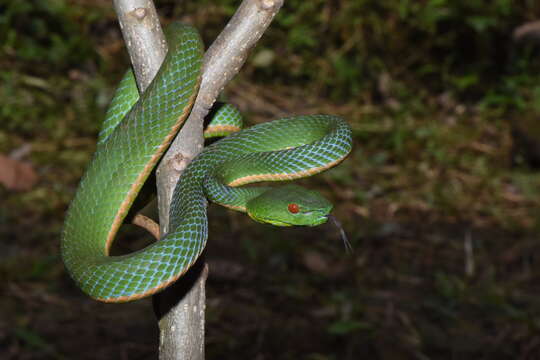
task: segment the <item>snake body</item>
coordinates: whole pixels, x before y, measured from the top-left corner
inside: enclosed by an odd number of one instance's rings
[[[62,258],[68,271],[79,287],[91,297],[104,302],[126,302],[154,294],[178,279],[198,258],[205,246],[208,235],[206,210],[207,198],[230,208],[246,212],[256,220],[281,225],[315,225],[326,221],[323,214],[332,206],[310,191],[291,185],[283,187],[275,194],[267,187],[236,187],[256,181],[290,180],[315,174],[336,164],[345,158],[351,149],[351,129],[341,118],[327,115],[301,116],[264,123],[236,133],[209,146],[188,166],[175,188],[170,210],[169,230],[160,240],[139,251],[124,256],[108,256],[109,248],[139,190],[189,113],[199,84],[203,50],[202,43],[196,30],[185,25],[173,24],[168,29],[169,51],[154,81],[139,98],[131,71],[124,77],[110,106],[99,136],[96,152],[82,180],[67,213],[61,243]],[[285,208],[293,202],[308,210],[296,214],[276,215],[277,198],[283,198]]]

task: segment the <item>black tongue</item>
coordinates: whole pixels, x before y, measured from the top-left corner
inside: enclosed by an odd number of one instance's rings
[[[341,224],[337,219],[337,218],[330,214],[327,216],[339,230],[340,231],[340,235],[342,239],[345,249],[346,253],[352,253],[353,251],[352,245],[351,245]]]

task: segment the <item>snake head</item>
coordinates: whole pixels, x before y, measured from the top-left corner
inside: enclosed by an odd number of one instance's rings
[[[306,189],[300,186],[292,184],[273,188],[252,199],[247,203],[246,210],[249,216],[256,221],[270,224],[278,226],[291,226],[295,225],[314,226],[322,224],[328,220],[328,215],[334,206],[318,192]]]

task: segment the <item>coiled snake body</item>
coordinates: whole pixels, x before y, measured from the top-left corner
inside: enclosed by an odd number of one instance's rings
[[[209,146],[188,166],[175,188],[170,210],[169,230],[160,240],[139,251],[124,256],[108,256],[110,246],[130,207],[146,179],[189,113],[199,85],[203,48],[197,31],[185,25],[173,24],[167,28],[169,51],[156,77],[140,99],[131,72],[122,80],[109,109],[100,134],[96,152],[83,178],[67,213],[61,243],[62,258],[68,271],[79,287],[93,298],[107,302],[126,302],[153,294],[169,285],[187,271],[204,249],[207,237],[207,199],[234,209],[246,212],[255,220],[280,225],[315,225],[325,222],[332,205],[317,193],[294,185],[288,185],[276,188],[262,187],[235,187],[257,181],[288,180],[308,176],[322,171],[336,164],[346,157],[351,148],[351,131],[349,126],[338,117],[326,115],[301,116],[264,123],[236,133]]]

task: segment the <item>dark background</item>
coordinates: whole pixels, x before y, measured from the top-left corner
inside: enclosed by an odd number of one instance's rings
[[[540,359],[539,239],[540,149],[540,32],[516,32],[523,24],[540,18],[540,3],[532,0],[407,0],[303,1],[288,0],[240,73],[223,94],[241,109],[250,125],[290,114],[329,113],[345,117],[353,127],[355,144],[351,156],[335,170],[300,182],[322,192],[336,204],[335,215],[342,221],[355,251],[347,255],[335,227],[281,229],[254,223],[245,216],[214,206],[210,208],[211,231],[207,251],[210,275],[207,285],[207,359]],[[59,256],[59,234],[66,209],[94,149],[96,136],[113,89],[129,63],[110,0],[0,1],[0,153],[27,169],[14,183],[0,185],[0,355],[1,359],[156,359],[158,335],[150,299],[119,305],[100,304],[84,296],[67,276]],[[196,26],[210,45],[240,1],[162,1],[156,3],[164,24],[176,18]],[[128,249],[141,247],[148,235],[126,226],[119,246]],[[9,168],[0,162],[0,175]]]

